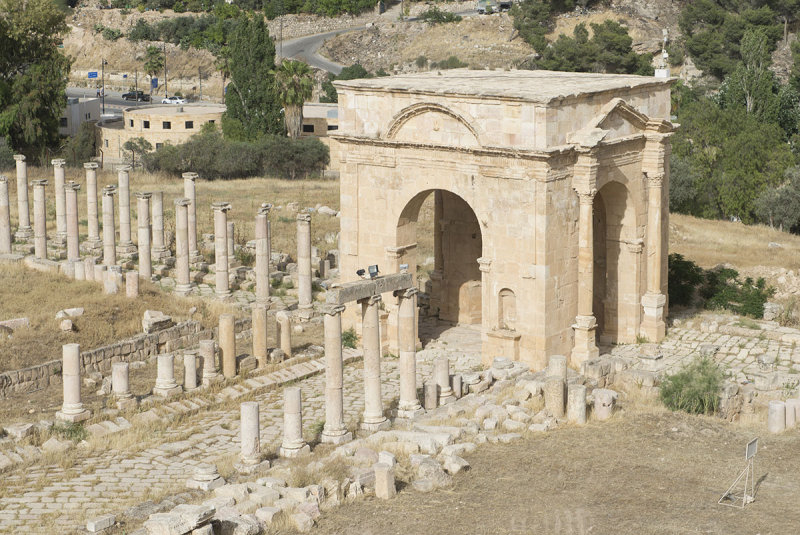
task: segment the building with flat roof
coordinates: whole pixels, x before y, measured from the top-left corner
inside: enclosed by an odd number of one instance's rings
[[[166,144],[176,145],[188,141],[191,136],[199,132],[206,123],[219,124],[226,109],[222,104],[204,104],[170,105],[164,104],[133,107],[124,109],[122,117],[102,122],[98,125],[99,135],[98,152],[104,164],[122,162],[126,157],[123,145],[129,140],[140,137],[145,139],[156,149]]]
[[[102,108],[101,99],[97,98],[90,98],[68,97],[66,104],[59,120],[59,134],[63,136],[75,136],[78,132],[80,125],[85,122],[95,122],[101,120],[101,112]]]

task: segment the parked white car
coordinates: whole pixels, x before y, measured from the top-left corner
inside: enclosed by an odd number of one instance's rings
[[[186,99],[181,97],[176,96],[172,96],[170,97],[166,97],[160,101],[163,104],[185,104],[187,103]]]

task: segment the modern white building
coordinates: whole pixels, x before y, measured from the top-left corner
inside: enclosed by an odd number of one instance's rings
[[[98,98],[90,98],[68,97],[66,105],[59,120],[59,134],[66,136],[73,136],[77,134],[81,123],[91,121],[95,122],[101,119],[102,103],[102,99]]]

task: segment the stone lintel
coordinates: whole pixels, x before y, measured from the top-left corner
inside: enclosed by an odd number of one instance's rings
[[[350,302],[362,300],[375,295],[407,289],[413,286],[413,278],[411,273],[398,273],[379,277],[373,279],[349,282],[330,288],[327,292],[326,302],[330,304],[337,304],[342,305]]]

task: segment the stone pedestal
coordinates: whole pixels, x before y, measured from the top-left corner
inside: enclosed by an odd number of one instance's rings
[[[164,397],[168,397],[179,394],[182,390],[180,386],[176,383],[174,373],[174,354],[164,354],[158,356],[157,380],[152,394]]]
[[[76,261],[66,261],[72,264],[73,268],[72,268],[74,275],[75,280],[80,281],[86,281],[85,262],[78,260]]]
[[[586,387],[582,385],[568,385],[567,408],[567,418],[569,422],[575,423],[581,425],[586,424]]]
[[[34,180],[32,183],[33,187],[34,209],[34,237],[35,257],[39,259],[47,259],[46,213],[45,187],[49,184],[47,180]]]
[[[442,356],[434,359],[434,380],[438,388],[439,394],[439,405],[447,404],[455,400],[454,394],[450,384],[449,361],[447,357]]]
[[[130,391],[129,384],[129,364],[125,362],[112,363],[112,392],[116,401],[117,408],[121,410],[127,410],[135,408],[138,403]]]
[[[9,254],[13,251],[11,247],[12,243],[10,215],[10,205],[7,176],[0,175],[0,254]]]
[[[201,340],[199,343],[199,354],[201,358],[202,372],[202,381],[205,386],[216,383],[222,380],[219,374],[219,370],[216,359],[216,344],[214,340]]]
[[[225,378],[232,378],[236,376],[236,356],[235,333],[234,327],[235,325],[235,317],[231,314],[221,314],[219,317],[219,342],[221,357],[223,374]]]
[[[118,167],[119,217],[119,244],[117,248],[118,253],[122,255],[129,256],[135,253],[138,250],[132,241],[131,226],[131,206],[129,176],[130,166],[123,165]]]
[[[63,403],[61,411],[58,411],[55,415],[57,419],[74,423],[86,420],[90,417],[90,413],[83,405],[81,401],[81,381],[80,348],[79,344],[67,344],[62,347],[62,360]]]
[[[769,432],[774,434],[783,432],[786,428],[786,407],[785,402],[778,400],[770,400],[768,406],[768,413],[767,428]]]
[[[56,213],[56,230],[55,243],[60,247],[66,246],[67,237],[67,225],[66,202],[65,179],[65,160],[61,159],[52,159],[51,163],[54,169],[54,189]]]
[[[33,231],[30,220],[28,193],[27,166],[24,155],[18,154],[13,156],[16,163],[17,196],[18,208],[18,229],[14,237],[20,241],[27,241],[33,237]]]
[[[424,412],[419,402],[417,393],[416,372],[416,349],[417,331],[416,300],[418,289],[412,288],[398,293],[399,302],[398,313],[398,337],[400,385],[400,396],[397,413],[397,418],[411,418]]]
[[[98,283],[105,286],[106,278],[107,266],[101,264],[97,264],[92,261],[93,276],[93,280]]]
[[[256,297],[256,302],[264,304],[269,303],[270,291],[269,266],[271,250],[270,241],[270,224],[268,217],[271,205],[264,203],[260,208],[255,218],[255,231],[256,253],[255,265],[256,287],[255,291]]]
[[[217,298],[224,299],[229,298],[231,294],[229,286],[229,270],[227,248],[228,237],[227,234],[227,213],[231,208],[231,204],[224,202],[218,202],[212,204],[214,216],[214,239],[216,272],[215,277],[215,293]]]
[[[184,390],[189,391],[193,391],[198,387],[197,380],[197,358],[198,354],[197,351],[192,351],[186,350],[183,355],[184,369]]]
[[[102,197],[103,221],[103,261],[104,265],[109,266],[116,265],[116,239],[114,209],[114,196],[116,193],[116,186],[109,185],[104,187]]]
[[[564,395],[565,397],[565,385],[563,379],[557,376],[552,376],[547,378],[544,387],[544,394],[545,408],[556,418],[563,418],[564,414],[565,404]]]
[[[103,245],[99,232],[98,205],[97,172],[98,164],[94,162],[89,162],[84,164],[86,180],[87,204],[87,227],[88,233],[87,238],[84,244],[87,251],[93,254],[99,253]]]
[[[129,271],[125,273],[126,298],[137,298],[139,295],[139,273],[136,271]]]
[[[594,402],[593,409],[593,413],[596,419],[602,421],[609,419],[612,415],[617,397],[617,392],[607,389],[595,389],[593,392]]]
[[[390,464],[378,463],[373,466],[375,477],[375,494],[378,499],[392,499],[396,494],[396,486],[395,482],[394,469]]]
[[[95,281],[95,269],[96,265],[95,257],[90,256],[83,259],[84,264],[85,268],[85,275],[87,281]],[[102,279],[101,279],[96,282],[102,282]],[[103,265],[102,268],[106,268]],[[103,273],[100,274],[102,277]]]
[[[81,185],[71,181],[66,184],[65,189],[66,229],[67,235],[66,239],[67,247],[67,260],[72,261],[77,261],[80,259],[79,238],[79,220],[77,195]]]
[[[379,306],[382,298],[378,295],[360,301],[362,308],[362,328],[363,358],[364,370],[363,374],[365,395],[363,420],[361,425],[363,430],[372,431],[388,428],[391,424],[384,415],[383,410],[381,390],[381,344],[379,324]]]
[[[189,200],[184,198],[175,200],[176,224],[175,251],[175,279],[176,283],[175,290],[176,294],[184,296],[188,295],[192,289],[190,278],[190,265],[188,235],[188,210]]]
[[[311,256],[311,233],[310,228],[311,216],[307,213],[299,213],[297,216],[297,261],[298,283],[298,309],[310,309],[312,306],[312,279]]]
[[[291,332],[291,322],[290,317],[285,311],[281,311],[276,314],[276,320],[278,333],[279,347],[284,352],[287,359],[292,357]]]
[[[102,266],[107,267],[103,276],[104,292],[110,295],[119,293],[123,283],[121,266]]]
[[[198,177],[198,173],[188,172],[182,175],[184,183],[184,197],[190,201],[187,207],[187,216],[189,257],[191,262],[196,262],[202,259],[198,249],[197,241],[196,204],[197,206],[196,195],[196,186],[195,182]]]
[[[344,422],[343,395],[342,327],[341,315],[346,307],[338,305],[327,305],[323,308],[325,357],[325,423],[320,439],[322,443],[340,444],[352,440],[352,433],[348,432]]]
[[[152,192],[151,198],[152,212],[152,259],[161,263],[171,256],[165,240],[163,200],[163,191]]]
[[[423,386],[423,394],[424,410],[428,411],[436,409],[438,405],[438,401],[439,397],[438,392],[438,385],[434,381],[430,380],[425,382]]]
[[[651,341],[660,341],[664,339],[665,335],[666,327],[663,315],[666,302],[666,297],[660,293],[651,293],[649,292],[642,296],[641,302],[643,309],[643,316],[641,328],[641,334]]]
[[[138,263],[140,276],[146,280],[152,279],[152,266],[150,226],[150,200],[153,195],[149,192],[136,193],[137,201],[137,230],[138,252]]]
[[[555,376],[561,378],[566,383],[568,377],[567,372],[567,358],[562,355],[550,355],[547,373],[547,375],[551,377]]]
[[[251,312],[252,316],[251,320],[252,330],[253,354],[257,361],[259,368],[265,367],[268,360],[268,353],[267,348],[268,340],[267,321],[268,317],[266,305],[254,303]]]
[[[301,391],[299,387],[286,387],[284,390],[284,423],[283,438],[279,453],[280,457],[286,457],[291,458],[310,453],[310,448],[303,439],[302,434],[302,412]]]
[[[247,465],[255,465],[259,463],[261,454],[260,440],[259,406],[258,402],[253,401],[241,403],[240,431],[241,451],[240,459],[242,464]]]

